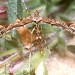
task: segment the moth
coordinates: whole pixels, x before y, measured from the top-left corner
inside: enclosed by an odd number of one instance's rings
[[[75,23],[73,23],[65,22],[53,19],[47,18],[43,18],[39,16],[39,12],[36,10],[34,14],[34,16],[30,16],[26,18],[24,18],[21,20],[17,20],[15,23],[11,24],[7,27],[3,27],[1,26],[0,30],[0,34],[1,36],[8,31],[12,29],[17,27],[21,27],[26,25],[30,23],[34,23],[33,22],[36,24],[32,31],[31,30],[31,35],[35,30],[36,34],[36,42],[40,49],[41,47],[42,49],[42,43],[41,45],[42,41],[41,30],[40,31],[39,23],[45,23],[49,24],[53,26],[57,26],[60,27],[58,26],[62,27],[62,28],[67,30],[74,35],[75,28],[74,30],[75,26]]]

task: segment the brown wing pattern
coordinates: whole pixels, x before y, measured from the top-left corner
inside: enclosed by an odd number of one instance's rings
[[[18,20],[13,24],[11,24],[7,27],[3,29],[3,26],[0,30],[2,31],[0,31],[0,35],[3,35],[1,34],[5,33],[10,30],[14,28],[23,26],[30,23],[35,22],[38,26],[38,23],[42,22],[50,24],[53,26],[54,25],[55,26],[59,26],[63,28],[63,29],[67,29],[69,31],[73,34],[73,33],[75,30],[75,23],[65,22],[53,19],[47,18],[41,18],[39,15],[38,11],[37,10],[34,14],[34,16],[22,19],[23,20]]]
[[[54,24],[54,26],[58,26],[62,27],[62,28],[67,30],[73,34],[75,33],[73,33],[75,30],[75,23],[67,22],[57,20],[48,18],[42,18],[42,22],[50,24],[53,26]]]

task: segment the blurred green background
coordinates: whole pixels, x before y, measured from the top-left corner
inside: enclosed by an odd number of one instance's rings
[[[75,0],[24,0],[25,4],[26,4],[26,9],[27,7],[30,12],[36,10],[38,10],[40,12],[40,16],[54,18],[59,19],[65,21],[70,21],[75,22],[75,17],[74,19],[75,13]],[[0,5],[6,5],[7,7],[8,3],[8,0],[0,0]],[[25,6],[23,6],[25,10],[26,10],[25,7]],[[26,16],[25,13],[24,16]],[[1,22],[2,24],[3,22],[3,21]],[[1,20],[0,19],[0,21],[1,21]],[[5,22],[5,19],[4,21]]]

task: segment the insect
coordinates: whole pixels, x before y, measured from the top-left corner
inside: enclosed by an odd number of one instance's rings
[[[48,18],[43,18],[39,16],[39,12],[36,10],[34,14],[34,16],[26,17],[28,18],[23,18],[22,20],[18,20],[13,24],[11,24],[7,27],[2,27],[0,31],[0,35],[2,35],[8,31],[14,28],[19,27],[26,25],[30,23],[34,23],[33,22],[36,24],[32,31],[31,32],[32,34],[35,30],[36,34],[36,42],[40,49],[41,47],[42,49],[42,43],[41,45],[42,41],[42,37],[41,32],[39,25],[39,23],[43,22],[41,23],[47,23],[53,25],[51,26],[55,25],[53,26],[59,26],[65,29],[66,29],[74,35],[74,32],[73,34],[75,25],[74,23],[69,23],[57,20]]]

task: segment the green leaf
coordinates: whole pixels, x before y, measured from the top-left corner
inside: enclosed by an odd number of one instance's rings
[[[56,16],[57,19],[62,20],[68,22],[72,21],[71,20],[68,16],[60,14],[61,15]]]
[[[15,22],[17,18],[22,19],[23,17],[23,9],[22,0],[9,0],[8,7],[8,17],[9,23],[14,23]]]
[[[68,45],[67,48],[68,50],[74,54],[75,54],[75,45]]]
[[[34,55],[31,59],[31,66],[34,68],[36,68],[40,62],[44,60],[45,56],[44,57],[44,53],[37,52],[35,55],[34,53]]]
[[[23,70],[23,75],[28,75],[28,72],[25,70]],[[21,73],[20,75],[22,75]]]
[[[45,4],[46,1],[44,0],[40,0],[41,5],[42,4]]]
[[[40,4],[40,0],[30,0],[30,1],[26,3],[27,7],[31,9],[37,8]]]
[[[10,49],[12,50],[8,50],[6,51],[0,52],[0,56],[2,57],[10,55],[17,52],[17,49]]]
[[[17,13],[19,17],[19,19],[22,19],[23,17],[23,9],[22,0],[18,0],[17,3]]]
[[[19,35],[16,29],[13,29],[11,32],[11,36],[16,39],[18,39]]]
[[[48,73],[46,67],[44,63],[44,61],[40,62],[40,63],[37,67],[35,71],[36,75],[48,75]]]
[[[47,1],[46,4],[46,11],[47,13],[45,14],[49,15],[51,13],[55,12],[57,10],[57,6],[56,6],[52,3]]]
[[[17,14],[17,1],[19,0],[9,0],[8,5],[8,19],[9,23],[14,23],[16,21],[17,17],[16,12]]]
[[[59,28],[51,26],[50,24],[40,24],[40,28],[41,28],[43,34],[49,34],[56,31],[56,32],[59,31]]]
[[[8,50],[16,48],[18,48],[18,44],[16,40],[17,39],[13,39],[11,40],[5,40],[4,44],[4,48],[6,48]]]
[[[58,4],[61,0],[47,0],[50,1],[54,4]]]
[[[9,39],[3,38],[4,39],[0,40],[0,43],[1,47],[5,48],[6,50],[10,50],[16,48],[20,47],[19,46],[19,44],[18,39],[11,37]]]
[[[61,56],[64,56],[65,55],[66,45],[63,33],[61,32],[59,32],[58,35],[58,41],[59,41],[57,45],[56,44],[56,48],[58,52]]]

